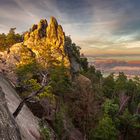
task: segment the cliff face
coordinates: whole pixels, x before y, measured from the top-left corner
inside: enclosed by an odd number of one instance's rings
[[[24,34],[24,38],[23,42],[19,43],[16,44],[11,47],[8,53],[4,52],[3,54],[0,54],[0,61],[2,61],[2,63],[0,63],[0,71],[1,71],[7,74],[7,75],[12,81],[16,81],[16,77],[13,70],[19,65],[27,64],[31,62],[34,60],[36,61],[44,67],[47,68],[51,66],[58,66],[63,64],[66,67],[74,72],[78,72],[80,69],[80,65],[77,61],[75,56],[74,55],[73,50],[71,46],[71,42],[67,40],[62,28],[58,23],[54,17],[52,17],[49,24],[48,24],[47,20],[43,19],[40,21],[38,25],[33,25],[31,29],[27,32]]]
[[[25,104],[23,108],[16,119],[13,118],[12,113],[14,112],[21,101],[20,97],[18,96],[16,92],[12,86],[4,77],[0,75],[0,87],[2,87],[2,91],[0,88],[0,140],[2,139],[7,140],[40,140],[39,123],[37,119],[27,107]]]
[[[3,140],[21,140],[21,135],[19,131],[19,129],[16,122],[15,121],[12,115],[11,115],[9,110],[7,104],[5,97],[5,94],[3,92],[1,86],[0,89],[0,139]]]
[[[15,45],[10,49],[9,57],[8,57],[10,61],[12,60],[18,62],[15,64],[22,64],[28,61],[30,61],[28,58],[34,57],[39,63],[43,63],[44,66],[44,63],[47,67],[50,64],[59,65],[63,63],[66,67],[69,67],[70,65],[69,59],[65,51],[65,45],[64,47],[65,41],[65,35],[61,26],[62,25],[59,25],[54,17],[52,17],[49,26],[46,20],[41,20],[38,25],[33,25],[29,32],[25,33],[24,40],[23,42]]]

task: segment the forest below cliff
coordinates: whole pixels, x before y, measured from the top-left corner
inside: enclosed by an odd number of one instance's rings
[[[11,80],[14,83],[16,91],[33,113],[36,116],[40,119],[39,124],[40,128],[41,138],[45,140],[51,140],[52,130],[54,131],[55,135],[54,139],[63,140],[114,140],[139,140],[140,136],[140,80],[137,76],[132,79],[128,79],[126,75],[121,71],[116,78],[112,72],[108,77],[103,77],[102,73],[93,66],[89,66],[86,56],[80,54],[80,47],[73,43],[71,38],[65,35],[61,26],[57,22],[55,18],[52,17],[49,25],[46,20],[41,20],[39,24],[32,27],[29,31],[24,33],[24,35],[16,34],[14,29],[10,29],[9,34],[0,34],[0,48],[2,55],[0,59],[1,65],[1,73]],[[15,119],[20,111],[16,115],[14,114]]]

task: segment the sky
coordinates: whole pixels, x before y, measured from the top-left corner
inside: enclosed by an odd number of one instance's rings
[[[73,41],[83,49],[81,51],[90,56],[97,55],[131,55],[131,56],[140,54],[140,0],[0,0],[0,32],[7,32],[12,27],[16,27],[18,32],[22,33],[30,28],[33,24],[38,23],[40,19],[45,18],[49,21],[51,16],[54,16],[62,26],[66,35],[70,35]]]

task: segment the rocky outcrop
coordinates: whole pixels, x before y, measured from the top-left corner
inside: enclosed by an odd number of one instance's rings
[[[20,59],[24,59],[25,61],[24,55],[30,54],[31,52],[35,54],[33,55],[38,62],[44,64],[48,66],[50,63],[55,65],[59,65],[63,63],[66,67],[68,67],[70,66],[69,59],[66,53],[65,52],[65,45],[64,47],[65,39],[65,35],[61,26],[62,25],[59,25],[54,17],[52,17],[50,21],[50,23],[48,26],[47,20],[43,19],[40,21],[38,25],[33,25],[29,32],[26,33],[24,37],[24,41],[21,43],[12,47],[11,46],[9,57],[14,55],[15,57],[14,56],[15,60],[17,57],[17,63],[22,63],[24,62]],[[20,56],[19,58],[19,54]]]
[[[0,125],[0,129],[1,133],[0,136],[1,139],[1,135],[6,137],[5,138],[4,140],[19,140],[20,140],[22,138],[22,140],[40,140],[40,136],[39,127],[38,123],[39,123],[37,119],[27,107],[25,104],[24,106],[19,114],[15,121],[14,119],[11,115],[14,112],[21,101],[21,100],[10,83],[2,76],[0,74],[0,86],[2,87],[3,91],[3,92],[0,93],[0,112],[4,114],[0,115],[0,123],[3,123],[1,124]],[[16,124],[17,123],[19,127],[19,129],[18,130]],[[3,93],[4,91],[5,95],[6,99],[4,97]],[[6,101],[8,104],[8,109],[6,103]],[[20,137],[19,133],[20,134],[21,132],[21,138]],[[10,112],[8,110],[9,108]],[[11,111],[11,114],[10,113]],[[19,132],[20,130],[20,133]],[[9,139],[8,138],[9,136]]]
[[[79,72],[81,68],[80,64],[79,60],[80,62],[79,58],[80,60],[80,56],[79,55],[81,54],[76,54],[79,52],[75,52],[75,49],[77,49],[73,47],[77,47],[76,46],[72,44],[72,39],[71,41],[70,37],[66,37],[65,40],[65,46],[66,52],[68,55],[69,60],[70,62],[71,72],[75,74],[75,73]]]
[[[27,32],[25,33],[23,42],[13,45],[8,52],[8,53],[5,52],[3,56],[0,56],[1,59],[4,59],[3,64],[0,68],[0,69],[4,69],[5,73],[10,74],[8,73],[12,73],[8,77],[12,78],[10,77],[14,74],[13,69],[18,65],[23,64],[27,64],[31,62],[34,59],[41,64],[47,68],[51,65],[58,66],[63,64],[65,66],[73,71],[74,73],[79,71],[80,69],[80,65],[76,58],[74,54],[73,49],[71,46],[71,42],[67,42],[65,34],[61,25],[60,26],[54,17],[52,17],[49,24],[48,24],[47,20],[43,19],[40,21],[38,25],[33,25],[31,29]]]
[[[6,67],[6,55],[4,55],[8,53],[5,52],[0,52],[0,73],[4,72],[4,71],[9,69],[7,68]]]
[[[84,76],[80,74],[75,78],[75,82],[78,83],[79,83],[79,85],[83,92],[87,93],[87,90],[91,91],[92,87],[91,80]]]
[[[80,69],[80,65],[79,61],[75,55],[75,52],[73,47],[72,46],[72,42],[67,40],[64,31],[63,33],[63,28],[58,23],[54,17],[52,17],[49,24],[48,24],[47,20],[43,19],[40,21],[38,25],[33,25],[31,29],[27,32],[25,33],[23,42],[13,45],[8,52],[3,52],[5,53],[0,54],[0,72],[4,74],[16,85],[18,81],[15,71],[16,67],[21,65],[28,64],[34,61],[38,62],[39,64],[45,68],[49,68],[53,66],[59,66],[63,64],[66,67],[70,70],[71,74],[79,73]]]
[[[21,134],[20,134],[18,126],[10,112],[8,108],[7,103],[6,101],[4,91],[3,93],[1,86],[0,88],[0,139],[3,140],[21,140]]]
[[[70,46],[69,48],[68,46],[67,51],[68,49],[68,54],[71,66],[71,70],[73,74],[74,72],[74,74],[80,71],[81,66],[80,65],[80,64],[74,54]]]

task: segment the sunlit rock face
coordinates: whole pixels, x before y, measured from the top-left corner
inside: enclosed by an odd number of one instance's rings
[[[30,31],[25,34],[23,45],[27,46],[27,48],[30,48],[35,54],[38,61],[41,62],[43,61],[49,64],[49,62],[54,63],[54,65],[58,65],[62,63],[66,66],[69,67],[70,64],[69,61],[67,54],[65,53],[65,49],[64,45],[65,41],[65,35],[61,26],[62,25],[59,25],[54,17],[52,17],[48,26],[48,24],[46,20],[41,20],[38,25],[33,25],[33,26],[30,30]],[[42,55],[43,56],[50,59],[48,60],[42,59]]]
[[[38,25],[34,24],[30,30],[24,34],[24,38],[23,42],[19,43],[16,44],[12,46],[7,54],[2,57],[6,60],[2,65],[2,67],[0,64],[0,70],[3,69],[10,79],[15,83],[16,83],[16,77],[14,74],[14,70],[18,65],[27,64],[31,62],[34,60],[38,62],[41,65],[46,68],[48,68],[51,66],[59,66],[63,64],[66,67],[75,72],[78,72],[80,69],[80,65],[81,64],[77,63],[76,58],[72,54],[73,50],[71,49],[70,48],[69,44],[66,43],[66,37],[62,27],[58,24],[57,20],[53,17],[52,17],[49,24],[48,24],[47,20],[43,19],[40,21]]]
[[[17,78],[15,72],[16,66],[21,65],[27,64],[31,62],[35,57],[35,53],[29,48],[22,43],[18,43],[14,45],[10,48],[10,52],[4,52],[4,53],[0,55],[0,73],[2,73],[8,77],[13,83],[16,83],[17,82]]]
[[[9,62],[8,66],[9,64],[10,66],[10,62],[15,68],[15,66],[16,65],[21,64],[25,64],[30,63],[30,60],[31,62],[34,57],[35,59],[35,53],[29,48],[22,43],[19,43],[15,44],[12,48],[11,46],[10,52],[11,53],[7,54],[7,61],[8,59],[7,63]],[[13,64],[14,64],[15,64],[14,66]]]

